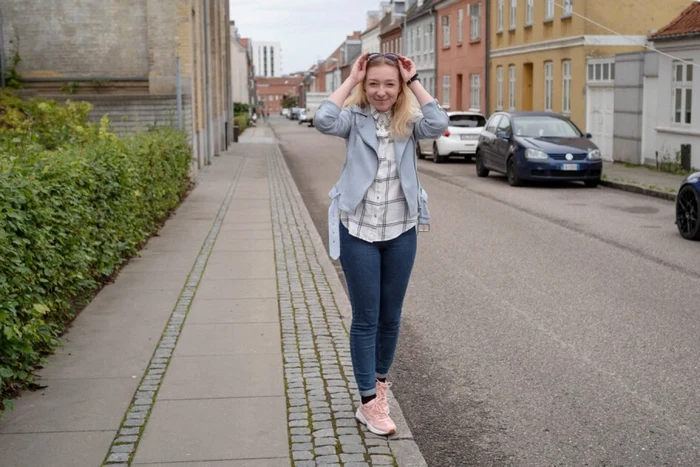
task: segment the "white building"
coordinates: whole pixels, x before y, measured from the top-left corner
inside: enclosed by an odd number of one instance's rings
[[[651,52],[645,55],[644,72],[642,151],[641,163],[655,164],[657,159],[680,163],[681,145],[690,145],[691,154],[690,167],[700,169],[700,92],[700,79],[694,77],[700,74],[697,65],[700,61],[700,23],[692,20],[700,15],[700,3],[694,2],[675,20],[651,36],[652,44],[656,49],[668,55]]]
[[[407,26],[404,36],[406,43],[406,55],[415,63],[417,71],[421,78],[421,81],[426,90],[434,96],[436,95],[436,63],[437,59],[435,47],[435,16],[432,10],[433,0],[419,0],[411,6],[407,13]]]
[[[247,74],[248,73],[247,40],[241,39],[234,21],[231,21],[231,77],[232,101],[238,103],[249,103],[250,99],[249,86]]]
[[[380,32],[379,22],[370,27],[361,34],[362,52],[363,54],[367,52],[372,53],[376,53],[380,52],[380,43],[381,43],[379,34]]]
[[[283,68],[282,51],[280,42],[261,42],[253,41],[253,50],[254,54],[253,58],[255,70],[255,76],[266,77],[281,77],[283,74]]]

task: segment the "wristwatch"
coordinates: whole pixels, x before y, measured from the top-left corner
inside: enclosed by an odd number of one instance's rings
[[[407,82],[407,86],[408,85],[412,84],[412,82],[420,80],[419,79],[419,74],[417,73],[411,77]]]

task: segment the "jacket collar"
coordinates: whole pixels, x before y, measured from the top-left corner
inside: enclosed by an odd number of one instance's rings
[[[378,154],[379,146],[379,142],[376,133],[375,121],[372,115],[370,107],[361,107],[354,104],[351,108],[352,112],[365,117],[358,120],[357,124],[359,133],[363,141],[375,151],[375,154]],[[400,167],[403,154],[410,138],[398,139],[394,139],[394,146],[397,163]]]

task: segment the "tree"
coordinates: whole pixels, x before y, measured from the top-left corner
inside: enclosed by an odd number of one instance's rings
[[[285,96],[281,106],[284,108],[288,108],[297,107],[298,105],[298,97],[296,96]]]

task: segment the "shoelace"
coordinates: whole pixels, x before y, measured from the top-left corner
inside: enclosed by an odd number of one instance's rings
[[[379,399],[377,398],[374,404],[371,405],[371,407],[368,407],[369,411],[380,420],[385,420],[389,419],[389,417],[386,413],[381,407],[379,403]]]
[[[388,404],[387,395],[387,391],[392,385],[391,381],[387,383],[380,383],[384,388],[383,390],[378,392],[377,397],[377,401],[383,405]]]

